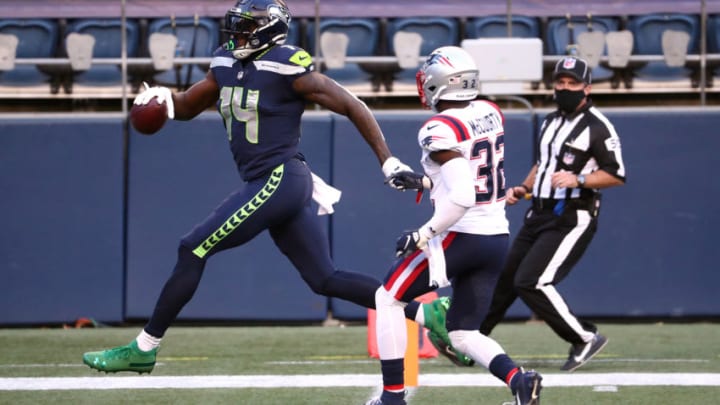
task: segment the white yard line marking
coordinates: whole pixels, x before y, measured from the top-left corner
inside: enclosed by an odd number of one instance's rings
[[[594,386],[601,385],[635,386],[720,386],[720,374],[716,373],[594,373],[550,374],[543,373],[542,385],[546,387]],[[424,386],[506,386],[490,374],[484,375],[462,374],[463,378],[455,379],[455,375],[449,374],[436,374],[424,376],[421,375],[419,385]]]
[[[381,378],[379,374],[333,374],[331,375],[258,375],[236,376],[143,376],[59,377],[37,378],[0,378],[0,390],[73,390],[132,389],[233,388],[328,387],[377,387]],[[720,386],[720,373],[575,373],[573,374],[543,374],[543,383],[544,387],[610,386]],[[447,386],[504,387],[501,382],[489,374],[420,374],[419,379],[419,386],[437,387]]]

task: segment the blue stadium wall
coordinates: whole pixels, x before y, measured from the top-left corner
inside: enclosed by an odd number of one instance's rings
[[[130,131],[126,138],[120,115],[47,116],[25,117],[0,115],[0,208],[3,214],[0,241],[0,325],[68,323],[85,316],[109,324],[147,319],[160,290],[173,267],[180,237],[204,218],[227,194],[243,185],[234,167],[220,120],[210,112],[190,122],[171,122],[152,138]],[[577,314],[594,317],[718,317],[720,304],[714,297],[718,291],[720,250],[713,245],[720,221],[716,203],[720,198],[720,186],[712,175],[720,146],[718,109],[669,109],[664,111],[607,109],[607,113],[621,135],[628,172],[628,185],[605,192],[598,235],[577,267],[559,287]],[[308,112],[303,122],[302,148],[314,171],[344,192],[335,214],[324,219],[339,268],[369,273],[381,279],[392,261],[395,236],[401,231],[421,224],[431,212],[427,199],[416,206],[414,193],[402,193],[384,187],[377,160],[348,120],[325,112]],[[329,315],[348,320],[365,319],[366,310],[342,300],[314,295],[265,233],[247,245],[211,258],[195,297],[180,314],[180,321],[321,321]],[[511,184],[521,181],[532,163],[533,131],[541,117],[513,110],[506,115],[506,176]],[[419,169],[416,130],[430,115],[418,112],[376,112],[389,144],[398,157]],[[519,228],[527,203],[507,208],[513,234]],[[512,317],[529,317],[528,309],[518,301],[508,313]]]

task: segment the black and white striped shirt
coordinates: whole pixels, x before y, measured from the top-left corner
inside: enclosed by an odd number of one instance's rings
[[[540,133],[536,175],[533,190],[533,197],[545,199],[561,199],[580,198],[582,189],[578,188],[553,188],[551,184],[552,173],[563,170],[586,175],[600,169],[625,181],[625,167],[622,157],[620,140],[613,126],[605,116],[588,100],[587,105],[576,114],[566,115],[556,111],[548,115],[543,122]]]

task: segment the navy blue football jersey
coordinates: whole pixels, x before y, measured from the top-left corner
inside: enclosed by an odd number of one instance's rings
[[[233,156],[242,177],[246,180],[256,178],[298,154],[301,118],[305,108],[305,99],[291,88],[293,81],[301,76],[311,72],[315,69],[311,56],[303,49],[288,45],[278,45],[242,61],[234,58],[231,51],[222,46],[214,52],[210,68],[220,89],[220,94],[217,104],[218,110],[223,119]]]

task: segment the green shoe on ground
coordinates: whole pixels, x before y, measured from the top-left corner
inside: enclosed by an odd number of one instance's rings
[[[90,367],[99,371],[109,372],[128,371],[143,373],[150,373],[153,369],[156,362],[157,348],[147,352],[141,351],[134,339],[130,344],[98,352],[88,352],[83,354],[83,362]]]
[[[447,311],[450,305],[450,297],[441,297],[428,304],[422,304],[425,320],[425,327],[430,330],[428,337],[433,346],[443,355],[456,365],[462,367],[469,367],[474,365],[474,361],[462,353],[454,349],[449,338],[445,323]]]

